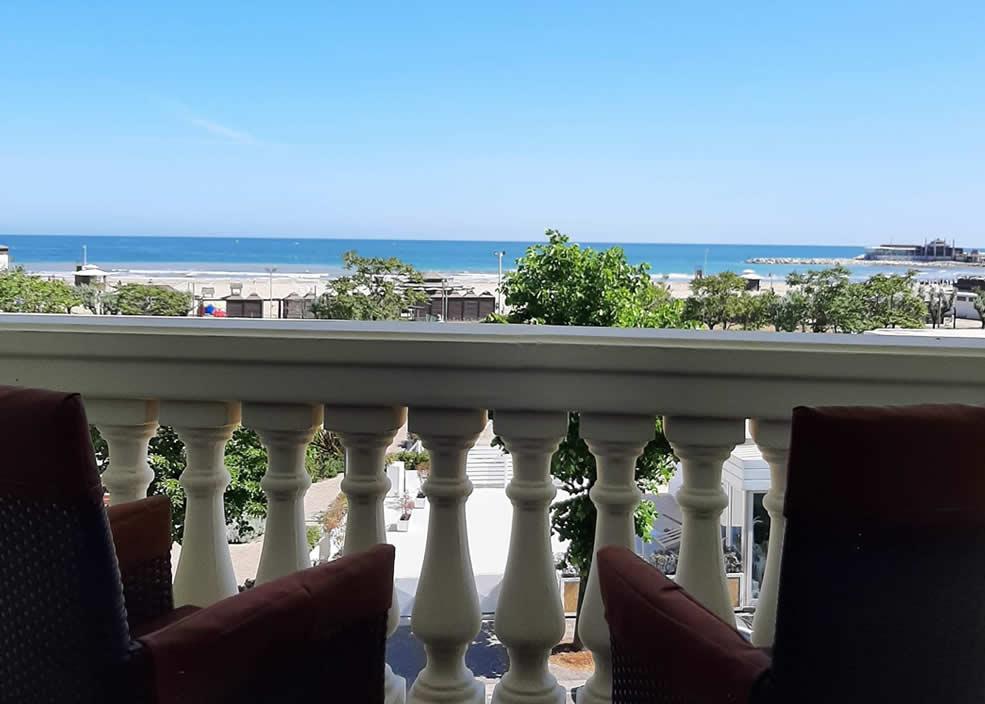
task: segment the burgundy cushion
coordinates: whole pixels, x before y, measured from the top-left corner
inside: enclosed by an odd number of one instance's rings
[[[160,704],[227,701],[231,692],[248,691],[251,676],[277,676],[275,664],[298,660],[335,634],[367,621],[384,626],[393,591],[393,546],[380,545],[368,550],[261,585],[196,612],[167,627],[139,638],[150,660],[157,700]],[[373,632],[379,642],[381,658],[385,630]],[[323,662],[333,659],[333,652],[321,652],[317,656]],[[327,693],[339,682],[322,682]],[[307,674],[317,682],[320,673],[312,671]],[[377,668],[382,678],[382,660]]]
[[[121,571],[126,571],[151,559],[170,555],[172,544],[170,518],[170,502],[167,496],[159,495],[131,502],[110,506],[107,510],[117,557]]]
[[[626,548],[609,546],[601,549],[596,556],[601,589],[614,653],[620,661],[628,653],[636,663],[628,674],[654,683],[667,698],[659,701],[720,702],[745,700],[771,664],[765,653],[749,644],[737,631],[699,604],[675,583]],[[632,690],[638,683],[620,682],[619,661],[614,687]]]
[[[985,408],[956,405],[931,405],[904,407],[861,407],[795,408],[784,514],[841,526],[861,524],[886,526],[985,525]],[[946,469],[947,480],[934,480]]]
[[[173,609],[171,551],[170,501],[166,496],[154,496],[136,501],[110,506],[107,510],[124,589],[127,617],[131,632],[134,636],[156,630],[164,625]]]
[[[198,607],[193,605],[185,605],[166,612],[162,615],[141,624],[137,627],[131,628],[131,636],[136,639],[165,628],[174,624],[192,614],[202,610]]]
[[[80,396],[76,394],[0,386],[0,446],[5,457],[0,477],[0,495],[63,502],[101,497],[102,489],[89,434],[89,428]]]

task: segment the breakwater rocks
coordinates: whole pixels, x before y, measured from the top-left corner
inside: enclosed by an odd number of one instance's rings
[[[785,257],[754,257],[746,260],[746,263],[768,265],[820,265],[824,266],[849,265],[864,263],[867,262],[860,258],[807,258]]]
[[[749,264],[772,265],[857,266],[861,265],[884,266],[917,269],[966,268],[974,268],[985,267],[985,262],[972,262],[945,260],[916,261],[910,260],[866,259],[861,257],[853,258],[807,258],[785,257],[756,257],[745,260]]]

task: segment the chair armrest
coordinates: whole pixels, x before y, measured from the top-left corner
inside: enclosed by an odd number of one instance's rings
[[[142,631],[145,625],[163,617],[173,609],[171,559],[170,501],[165,496],[155,496],[136,501],[110,506],[107,511],[123,586],[125,603],[131,633]]]
[[[304,702],[329,701],[383,704],[386,621],[393,594],[393,546],[379,545],[366,551],[272,581],[216,603],[158,631],[139,638],[150,672],[151,684],[157,704],[201,702]]]
[[[679,586],[627,549],[619,547],[605,547],[596,555],[599,578],[613,652],[613,704],[649,701],[684,701],[696,704],[752,701],[761,680],[770,667],[770,659],[766,653],[748,643],[732,625],[727,624],[692,598]]]

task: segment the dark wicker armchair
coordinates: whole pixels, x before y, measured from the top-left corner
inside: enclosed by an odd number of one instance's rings
[[[926,406],[903,408],[799,408],[794,411],[785,512],[787,522],[781,567],[775,641],[771,653],[758,650],[653,568],[625,549],[605,548],[598,553],[600,582],[613,646],[614,704],[757,702],[811,704],[834,704],[946,702],[956,704],[985,701],[985,510],[985,409],[977,407]]]
[[[81,399],[76,395],[0,387],[0,702],[176,702],[382,702],[386,619],[392,595],[393,548],[382,546],[265,584],[205,608],[172,608],[169,503],[161,496],[105,509]]]

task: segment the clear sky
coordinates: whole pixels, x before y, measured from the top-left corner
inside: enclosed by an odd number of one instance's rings
[[[867,244],[943,235],[968,245],[985,244],[985,2],[591,2],[243,2],[42,2],[7,0],[0,4],[0,233],[175,234],[534,239],[548,226],[560,227],[582,240]]]

